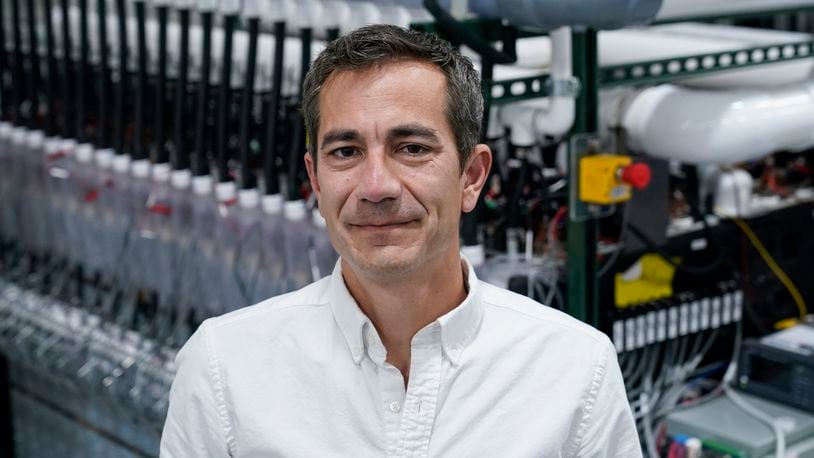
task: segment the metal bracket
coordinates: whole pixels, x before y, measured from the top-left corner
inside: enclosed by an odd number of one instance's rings
[[[727,70],[732,70],[766,64],[813,58],[814,54],[814,41],[802,41],[760,46],[726,51],[638,62],[602,67],[600,73],[601,86],[605,88],[626,85],[636,85],[655,84]]]
[[[547,82],[548,90],[549,95],[554,96],[575,98],[580,94],[582,87],[580,80],[574,76],[566,79],[553,79],[549,78]]]

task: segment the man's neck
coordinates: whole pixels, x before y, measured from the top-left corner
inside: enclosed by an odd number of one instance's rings
[[[371,320],[377,331],[387,352],[387,361],[401,371],[404,377],[406,387],[409,375],[412,339],[419,330],[456,307],[465,299],[467,293],[462,270],[460,255],[456,250],[435,259],[431,266],[426,265],[394,280],[372,278],[356,271],[343,259],[342,264],[343,276],[348,289],[366,315]]]

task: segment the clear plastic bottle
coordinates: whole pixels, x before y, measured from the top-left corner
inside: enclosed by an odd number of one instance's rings
[[[309,254],[311,239],[309,227],[310,223],[307,210],[303,200],[295,200],[286,202],[284,208],[284,227],[286,277],[285,288],[286,292],[298,289],[310,283],[313,279],[312,263]]]
[[[253,304],[267,298],[282,294],[287,286],[285,249],[286,243],[284,232],[285,221],[283,214],[284,200],[282,194],[264,195],[261,200],[261,206],[263,213],[261,221],[261,235],[262,239],[260,263],[256,275],[252,280],[251,297]]]
[[[331,274],[339,257],[332,244],[328,233],[325,220],[320,213],[318,209],[314,209],[312,217],[313,224],[312,229],[312,250],[314,254],[316,269],[313,276],[314,281]]]

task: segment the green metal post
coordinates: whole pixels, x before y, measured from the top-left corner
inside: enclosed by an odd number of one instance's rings
[[[599,326],[598,294],[598,284],[595,273],[596,249],[597,234],[595,221],[577,222],[569,220],[567,227],[568,275],[567,292],[567,312],[573,316],[595,326]],[[599,68],[597,54],[597,34],[595,30],[573,32],[573,68],[575,77],[580,80],[582,88],[576,102],[576,117],[572,134],[596,132],[598,128],[598,108]],[[569,186],[579,186],[573,170],[570,174]]]

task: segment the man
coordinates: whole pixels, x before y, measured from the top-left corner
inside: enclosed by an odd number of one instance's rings
[[[491,151],[478,142],[482,113],[479,78],[471,63],[439,38],[390,26],[367,26],[331,43],[316,60],[305,81],[303,111],[311,144],[304,160],[333,244],[341,257],[332,275],[303,289],[203,323],[178,356],[179,371],[173,386],[161,450],[163,457],[376,456],[603,456],[636,457],[641,453],[613,347],[603,334],[576,320],[519,295],[480,282],[459,252],[459,215],[474,208],[491,166]]]

